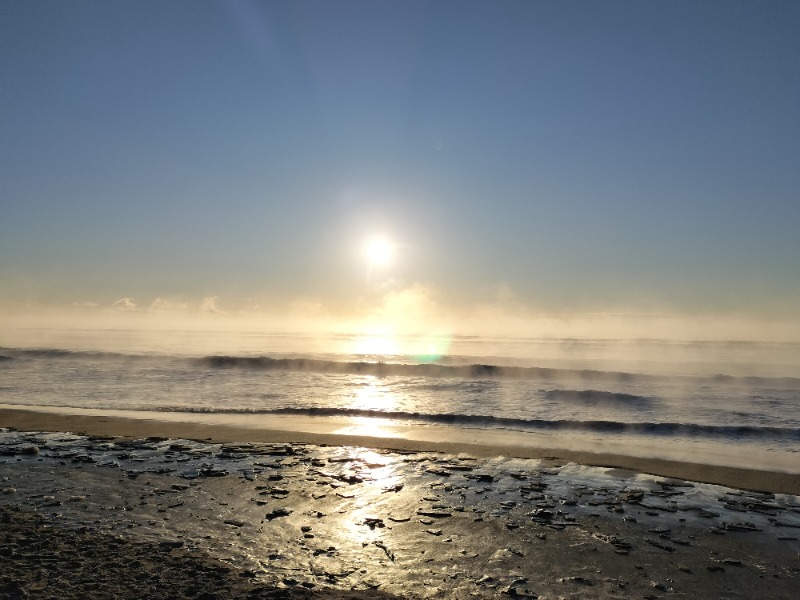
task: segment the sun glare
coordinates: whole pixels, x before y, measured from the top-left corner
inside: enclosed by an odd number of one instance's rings
[[[351,351],[355,354],[362,355],[392,355],[399,354],[398,342],[390,332],[386,331],[375,331],[359,335],[356,339]]]
[[[367,259],[371,265],[385,265],[392,261],[394,253],[394,246],[388,239],[381,237],[375,237],[368,241],[365,248],[365,252]]]

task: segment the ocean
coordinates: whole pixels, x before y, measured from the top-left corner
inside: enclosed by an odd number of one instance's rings
[[[459,438],[491,433],[488,439],[557,448],[567,448],[800,473],[800,344],[781,343],[590,339],[525,339],[431,336],[427,338],[343,333],[323,335],[252,332],[153,332],[110,330],[29,330],[0,336],[0,403],[9,407],[46,407],[158,413],[174,420],[176,413],[212,421],[239,416],[251,422],[261,416],[332,418],[400,425],[419,432],[435,427],[439,436]]]

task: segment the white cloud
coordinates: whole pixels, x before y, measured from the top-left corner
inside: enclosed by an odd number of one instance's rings
[[[118,310],[131,311],[137,310],[137,306],[133,299],[129,297],[125,297],[118,300],[112,304],[112,307]]]
[[[223,312],[218,308],[216,304],[218,297],[216,296],[212,296],[210,297],[203,298],[200,304],[200,311],[208,313],[219,313]]]
[[[147,310],[155,311],[160,310],[164,311],[173,310],[185,310],[188,308],[188,304],[184,302],[178,302],[158,297],[150,305]]]

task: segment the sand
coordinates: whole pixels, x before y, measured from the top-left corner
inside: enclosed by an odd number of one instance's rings
[[[796,489],[796,476],[762,472],[704,475],[708,468],[665,461],[635,469],[621,457],[530,455],[531,450],[502,452],[478,446],[268,430],[0,410],[0,425],[26,431],[0,430],[0,598],[229,598],[469,598],[793,598],[800,583],[800,498],[782,492]],[[706,482],[729,477],[728,487]],[[602,462],[616,468],[586,467]]]
[[[795,467],[795,472],[722,466],[658,458],[575,450],[555,447],[529,446],[507,443],[513,436],[512,432],[496,432],[485,435],[480,443],[471,442],[465,437],[451,442],[455,428],[427,427],[425,439],[412,439],[404,427],[390,430],[387,436],[357,435],[349,432],[370,429],[352,427],[352,420],[292,417],[259,417],[258,426],[244,426],[220,421],[213,424],[189,421],[194,415],[175,413],[137,413],[133,411],[108,411],[45,407],[17,409],[0,404],[0,425],[32,431],[69,431],[96,435],[180,437],[225,442],[290,442],[358,446],[386,449],[441,452],[455,454],[467,452],[475,456],[489,457],[500,455],[521,458],[538,458],[553,457],[586,465],[629,469],[639,472],[754,491],[800,495],[800,462]],[[153,418],[142,418],[140,414],[151,414]]]

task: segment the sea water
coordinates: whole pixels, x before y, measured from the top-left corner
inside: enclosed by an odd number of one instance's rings
[[[0,404],[26,406],[216,415],[273,415],[384,420],[417,428],[431,427],[496,432],[495,439],[531,440],[531,444],[675,458],[800,473],[800,344],[740,342],[681,342],[654,340],[436,338],[403,338],[357,334],[318,335],[252,332],[27,331],[24,338],[4,335],[0,349]]]

